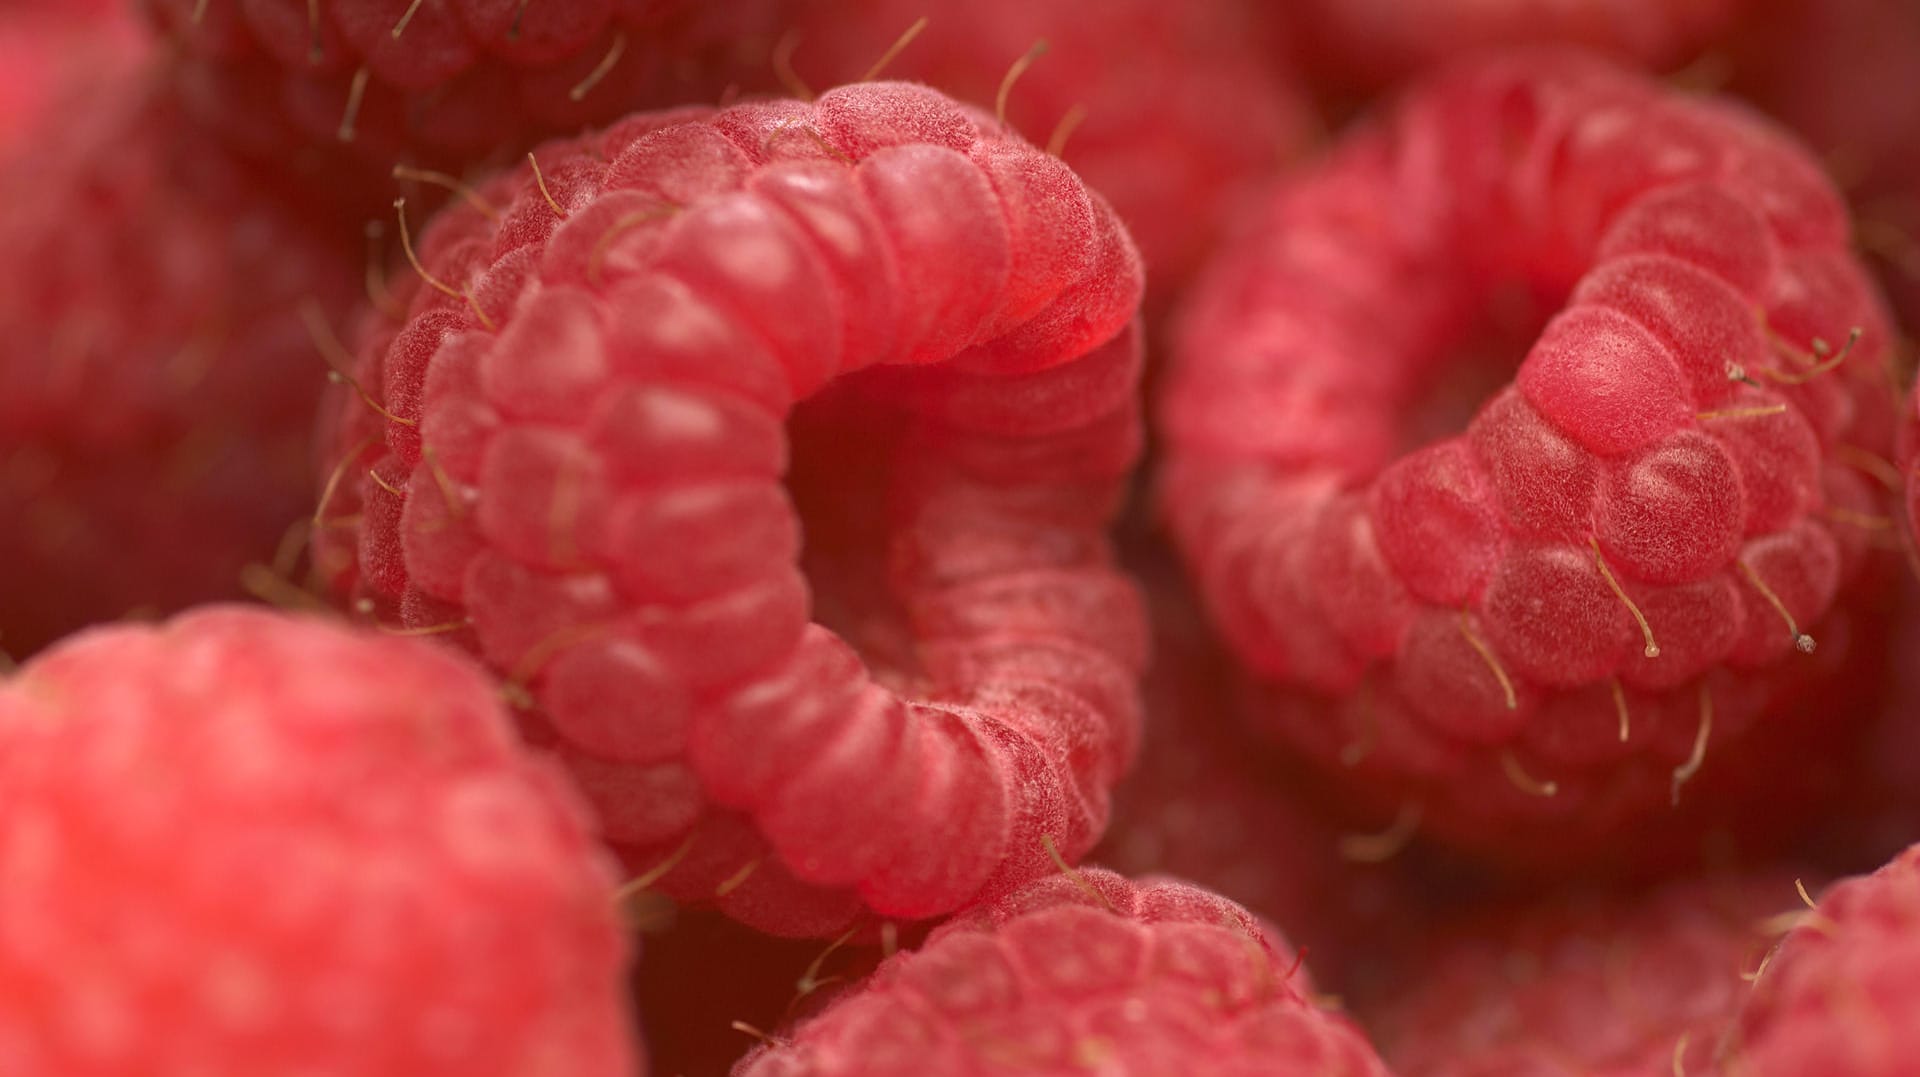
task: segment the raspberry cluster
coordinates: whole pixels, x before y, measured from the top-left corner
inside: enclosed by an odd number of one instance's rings
[[[1075,859],[1095,841],[1137,734],[1136,678],[1146,646],[1138,602],[1102,536],[1137,447],[1139,259],[1108,208],[1060,164],[986,117],[914,85],[878,83],[836,89],[816,100],[644,115],[573,142],[550,144],[443,215],[418,240],[419,278],[363,334],[357,393],[338,398],[316,558],[330,581],[411,629],[457,631],[523,696],[533,737],[556,745],[599,810],[606,837],[671,895],[709,900],[770,931],[832,935],[862,906],[893,917],[933,916],[1051,870],[1048,848]],[[820,396],[829,437],[879,462],[871,539],[887,560],[880,591],[911,647],[860,651],[814,617],[810,588],[831,595],[836,580],[802,573],[796,512],[783,486],[789,417]]]
[[[1544,53],[1472,64],[1430,82],[1276,196],[1189,302],[1163,407],[1165,510],[1218,622],[1244,662],[1260,676],[1334,696],[1332,710],[1272,707],[1265,721],[1330,766],[1346,751],[1382,799],[1419,799],[1434,830],[1521,859],[1579,856],[1629,835],[1622,822],[1668,807],[1697,772],[1765,722],[1776,686],[1816,649],[1818,624],[1865,560],[1883,501],[1857,462],[1891,439],[1884,369],[1894,338],[1871,283],[1847,247],[1847,211],[1809,158],[1756,118],[1720,103],[1688,98],[1579,56]],[[1410,445],[1405,428],[1453,371],[1478,311],[1503,284],[1555,309],[1513,379],[1472,412],[1464,433]]]

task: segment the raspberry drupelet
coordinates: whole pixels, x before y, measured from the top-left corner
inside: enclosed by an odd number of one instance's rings
[[[528,734],[565,756],[639,880],[781,934],[834,936],[863,911],[896,918],[932,917],[1006,891],[1092,846],[1137,736],[1145,615],[1104,534],[1139,446],[1139,258],[1110,209],[1061,164],[993,121],[921,86],[874,82],[799,100],[638,115],[599,133],[541,147],[529,162],[482,185],[417,238],[418,273],[364,329],[356,394],[341,393],[331,415],[329,474],[317,516],[317,565],[338,593],[415,632],[441,632],[478,650],[521,702]],[[836,569],[814,549],[815,528],[837,531],[824,556],[853,541],[876,552]]]
[[[1633,849],[1635,821],[1656,820],[1684,795],[1765,797],[1771,772],[1759,764],[1771,706],[1816,671],[1819,624],[1865,562],[1889,508],[1870,476],[1891,448],[1893,411],[1885,373],[1894,337],[1872,283],[1849,250],[1847,211],[1810,157],[1762,121],[1726,102],[1690,98],[1577,53],[1523,53],[1459,67],[1414,89],[1391,114],[1358,130],[1314,171],[1282,186],[1189,302],[1160,414],[1168,451],[1160,477],[1165,512],[1217,624],[1257,678],[1317,694],[1325,705],[1267,706],[1255,717],[1368,802],[1423,810],[1426,830],[1517,865],[1551,866]],[[1514,292],[1553,311],[1513,378],[1436,441],[1422,437],[1448,376],[1471,367],[1456,349],[1488,320],[1480,311]],[[1845,728],[1819,730],[1836,751]]]

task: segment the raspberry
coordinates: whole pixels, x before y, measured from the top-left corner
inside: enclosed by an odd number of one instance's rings
[[[1347,1021],[1312,1004],[1288,948],[1242,908],[1203,890],[1177,881],[1150,879],[1137,884],[1103,869],[1045,879],[937,929],[919,950],[893,956],[862,986],[783,1039],[758,1050],[734,1069],[737,1077],[793,1077],[836,1074],[1064,1074],[1084,1072],[1341,1075],[1386,1073],[1362,1035]]]
[[[291,164],[358,207],[387,189],[385,171],[396,162],[457,171],[495,156],[523,151],[542,138],[609,121],[640,105],[716,99],[744,65],[733,53],[753,54],[780,25],[786,0],[569,0],[565,4],[517,0],[143,0],[151,21],[177,44],[182,57],[176,76],[201,119],[255,156]],[[359,165],[358,182],[343,183]]]
[[[1745,878],[1702,879],[1673,883],[1649,895],[1584,895],[1514,908],[1482,908],[1465,922],[1442,927],[1426,946],[1408,956],[1394,978],[1390,995],[1360,1012],[1394,1072],[1405,1077],[1535,1073],[1632,1074],[1711,1073],[1714,1050],[1747,994],[1742,972],[1757,966],[1771,941],[1770,918],[1795,903],[1791,877],[1767,875]]]
[[[1259,719],[1331,772],[1344,752],[1363,756],[1345,784],[1376,805],[1423,805],[1426,830],[1518,866],[1580,865],[1601,852],[1630,853],[1636,821],[1658,823],[1683,788],[1752,802],[1772,795],[1756,733],[1793,683],[1816,672],[1807,658],[1841,588],[1866,562],[1872,523],[1887,512],[1857,464],[1891,442],[1884,376],[1893,336],[1868,278],[1846,249],[1847,213],[1812,161],[1772,130],[1727,104],[1689,99],[1580,55],[1536,52],[1464,66],[1415,90],[1393,116],[1360,130],[1312,173],[1279,189],[1240,245],[1223,256],[1186,311],[1163,404],[1165,508],[1217,624],[1253,673],[1336,701]],[[1438,380],[1501,281],[1563,310],[1547,324],[1517,372],[1456,435],[1413,448],[1401,436]],[[1703,767],[1726,778],[1713,793],[1694,780]],[[1849,727],[1822,726],[1828,744]]]
[[[1346,86],[1379,88],[1440,65],[1456,56],[1483,50],[1557,44],[1582,46],[1643,68],[1658,70],[1683,63],[1730,28],[1744,5],[1741,0],[1433,0],[1410,6],[1387,0],[1309,0],[1298,13],[1303,35],[1324,76]]]
[[[437,220],[416,245],[428,285],[408,284],[406,319],[371,318],[358,374],[392,419],[343,394],[330,437],[335,468],[322,499],[317,564],[334,588],[415,631],[447,631],[482,654],[526,708],[528,734],[565,755],[627,861],[676,899],[706,901],[772,933],[834,935],[863,909],[899,919],[939,915],[1052,870],[1044,839],[1075,859],[1096,840],[1137,733],[1136,681],[1146,644],[1138,597],[1113,563],[1104,530],[1137,449],[1139,260],[1110,210],[1057,161],[924,87],[881,83],[839,88],[817,99],[635,116],[602,133],[540,148],[531,164],[499,176]],[[878,554],[851,565],[865,580],[800,571],[801,523],[838,518]],[[780,486],[791,448],[796,488]]]
[[[226,159],[184,120],[143,71],[120,71],[53,116],[31,138],[32,150],[0,167],[0,200],[31,211],[0,214],[0,256],[9,285],[0,291],[0,600],[0,647],[19,655],[88,622],[237,595],[243,564],[271,559],[284,530],[310,506],[310,417],[320,398],[325,369],[298,315],[303,309],[327,319],[345,311],[359,274],[357,252],[323,228],[295,216],[263,190],[258,176]]]
[[[1724,1053],[1726,1071],[1763,1077],[1773,1074],[1840,1073],[1865,1077],[1911,1072],[1915,1048],[1920,1046],[1920,919],[1920,845],[1907,850],[1870,875],[1852,877],[1833,885],[1785,938],[1763,966]]]
[[[1083,5],[1064,0],[858,0],[804,10],[793,65],[802,73],[824,72],[839,80],[859,78],[918,17],[926,16],[927,27],[886,63],[889,76],[927,82],[967,101],[1001,104],[1011,124],[1038,140],[1047,139],[1086,182],[1110,200],[1142,250],[1157,297],[1174,295],[1216,238],[1224,211],[1305,144],[1310,121],[1301,87],[1274,50],[1261,48],[1251,14],[1237,3],[1171,4],[1145,0],[1108,0],[1091,19]]]
[[[466,663],[422,644],[351,633],[324,622],[235,607],[200,609],[160,627],[101,628],[49,650],[0,686],[0,861],[8,865],[0,919],[0,1070],[19,1077],[303,1073],[517,1077],[561,1073],[614,1077],[638,1072],[622,981],[626,945],[613,914],[613,875],[562,775],[519,750],[489,682]]]

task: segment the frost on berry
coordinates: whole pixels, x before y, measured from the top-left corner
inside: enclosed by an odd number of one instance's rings
[[[1865,478],[1884,470],[1894,430],[1884,373],[1894,336],[1871,283],[1845,244],[1845,208],[1802,149],[1731,104],[1682,95],[1578,54],[1524,53],[1467,64],[1419,85],[1393,112],[1362,126],[1313,171],[1278,185],[1187,303],[1162,406],[1164,507],[1216,621],[1246,666],[1268,680],[1329,696],[1318,732],[1297,714],[1258,717],[1385,814],[1419,802],[1426,830],[1524,865],[1638,851],[1635,820],[1654,824],[1678,797],[1764,796],[1772,780],[1756,762],[1792,758],[1759,742],[1787,731],[1784,700],[1843,661],[1821,639],[1889,514]],[[1499,296],[1518,291],[1549,311],[1510,384],[1493,392],[1457,433],[1400,450],[1395,425],[1413,425],[1438,373],[1460,367]],[[1711,792],[1695,780],[1719,767],[1730,780]],[[1383,730],[1395,724],[1412,742],[1398,752]]]
[[[37,128],[31,146],[0,169],[0,277],[0,509],[0,649],[18,656],[85,623],[238,595],[243,567],[273,561],[283,536],[308,505],[309,419],[325,385],[326,366],[302,315],[324,324],[347,308],[358,270],[354,249],[280,203],[258,174],[235,164],[186,120],[148,71],[112,70]]]
[[[625,995],[626,940],[614,915],[615,868],[561,772],[521,748],[488,679],[472,664],[430,646],[255,609],[208,607],[156,627],[100,628],[51,648],[0,682],[0,860],[9,866],[0,911],[0,1068],[22,1077],[129,1072],[174,1077],[212,1072],[527,1077],[554,1072],[609,1077],[641,1073]]]
[[[603,133],[549,145],[475,189],[494,214],[459,203],[411,240],[420,271],[398,289],[406,316],[367,315],[357,378],[382,388],[382,412],[342,392],[331,412],[317,567],[339,593],[414,631],[437,632],[482,654],[521,707],[529,737],[555,744],[598,809],[606,836],[647,883],[781,933],[833,936],[864,910],[899,919],[935,916],[1053,870],[1043,838],[1077,859],[1104,829],[1109,789],[1133,754],[1145,625],[1133,587],[1113,565],[1104,532],[1138,448],[1140,262],[1111,210],[1058,161],[924,86],[875,82],[798,100],[632,117]]]
[[[1797,915],[1797,925],[1768,957],[1722,1053],[1730,1072],[1767,1075],[1817,1071],[1890,1077],[1910,1068],[1920,1024],[1920,931],[1920,848],[1909,848],[1871,874],[1848,878],[1831,886]]]
[[[1711,1073],[1717,1047],[1748,992],[1750,980],[1798,904],[1791,876],[1775,871],[1752,876],[1692,878],[1632,896],[1577,893],[1528,905],[1498,904],[1437,928],[1427,945],[1407,951],[1377,998],[1360,999],[1357,1008],[1395,1072],[1411,1077],[1571,1071],[1596,1074]]]
[[[1098,868],[1041,880],[941,926],[920,948],[885,961],[865,983],[737,1065],[739,1077],[857,1074],[979,1074],[1010,1071],[1066,1075],[1109,1066],[1142,1073],[1379,1075],[1387,1071],[1349,1020],[1320,1008],[1296,958],[1278,938],[1235,904],[1189,884],[1158,877],[1135,882]]]

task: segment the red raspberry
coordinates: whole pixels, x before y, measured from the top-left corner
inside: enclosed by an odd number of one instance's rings
[[[565,0],[142,0],[153,22],[178,44],[182,59],[176,75],[200,118],[254,154],[293,165],[338,192],[353,163],[372,167],[346,192],[364,197],[387,190],[385,171],[398,161],[457,171],[495,156],[523,151],[541,138],[609,121],[639,106],[714,99],[747,68],[736,52],[760,57],[781,24],[787,0]]]
[[[824,73],[836,81],[858,79],[918,17],[927,17],[927,27],[887,62],[888,75],[934,84],[957,98],[985,105],[1003,101],[1006,119],[1037,141],[1062,142],[1057,150],[1089,185],[1110,200],[1142,250],[1156,294],[1173,296],[1212,245],[1226,210],[1304,145],[1311,120],[1301,88],[1276,51],[1262,47],[1250,9],[1237,2],[1167,3],[1156,0],[1106,0],[1091,18],[1085,5],[1067,0],[854,0],[803,8],[793,65],[803,74]],[[1044,55],[1027,55],[1043,42]]]
[[[1100,1072],[1336,1077],[1387,1072],[1363,1037],[1345,1018],[1317,1009],[1287,947],[1242,908],[1197,887],[1166,879],[1136,883],[1104,870],[1047,878],[937,929],[921,949],[888,959],[864,986],[735,1067],[737,1077],[932,1075],[977,1077],[1013,1071],[1042,1075]]]
[[[0,1071],[15,1077],[332,1073],[374,1077],[528,1077],[558,1073],[610,1077],[639,1073],[622,982],[627,947],[613,914],[613,874],[562,774],[519,750],[489,682],[465,662],[418,643],[349,633],[327,623],[238,607],[187,614],[162,627],[100,629],[49,650],[0,686],[0,955]]]
[[[323,497],[318,565],[335,585],[416,631],[458,630],[529,706],[529,734],[557,743],[628,861],[678,899],[707,901],[774,933],[836,935],[862,907],[896,918],[934,917],[1052,870],[1044,839],[1075,859],[1103,829],[1109,788],[1133,752],[1145,628],[1135,592],[1113,564],[1104,531],[1138,446],[1138,259],[1111,211],[1056,160],[924,87],[869,83],[797,100],[636,116],[497,177],[438,220],[418,244],[431,287],[409,284],[407,318],[375,319],[362,351],[360,380],[392,418],[343,395],[330,441],[337,470]],[[800,507],[812,502],[878,552],[855,581],[800,571],[801,519],[780,480],[789,456],[788,418],[818,440],[794,443]]]
[[[1427,0],[1411,5],[1388,0],[1308,0],[1297,13],[1308,50],[1326,77],[1346,86],[1381,88],[1468,53],[1517,46],[1561,44],[1583,46],[1638,66],[1657,70],[1681,64],[1728,29],[1745,6],[1761,6],[1756,0]]]
[[[1363,755],[1350,784],[1377,803],[1424,802],[1427,828],[1487,853],[1539,867],[1633,849],[1632,822],[1659,819],[1703,766],[1730,779],[1716,795],[1766,799],[1771,776],[1740,748],[1789,682],[1805,677],[1819,622],[1865,559],[1882,500],[1855,466],[1891,441],[1884,367],[1893,336],[1870,282],[1847,248],[1847,212],[1812,161],[1775,132],[1727,104],[1689,99],[1581,56],[1541,52],[1469,65],[1417,89],[1391,117],[1362,129],[1314,172],[1282,188],[1242,243],[1221,260],[1188,309],[1164,402],[1166,508],[1215,618],[1245,664],[1263,678],[1334,696],[1332,711],[1276,708],[1262,719],[1333,773],[1343,753]],[[1501,281],[1567,307],[1547,324],[1511,383],[1479,408],[1464,432],[1414,449],[1401,430],[1424,422],[1419,410]]]
[[[1763,967],[1724,1052],[1724,1072],[1758,1076],[1817,1073],[1845,1074],[1851,1077],[1889,1077],[1912,1072],[1916,1049],[1920,1049],[1920,847],[1915,845],[1870,875],[1848,878],[1831,887],[1780,944]]]
[[[242,565],[271,559],[284,530],[310,507],[310,418],[323,390],[325,369],[299,313],[338,317],[358,287],[359,257],[353,245],[289,213],[263,190],[258,176],[233,164],[186,123],[143,72],[120,71],[48,120],[31,140],[33,150],[0,169],[0,277],[0,500],[0,647],[19,655],[88,622],[238,594]]]
[[[1482,909],[1465,922],[1449,925],[1398,969],[1387,998],[1359,1009],[1394,1072],[1404,1077],[1476,1077],[1567,1074],[1632,1075],[1711,1072],[1715,1048],[1747,994],[1743,975],[1759,964],[1774,936],[1771,917],[1796,903],[1791,877],[1766,875],[1753,878],[1698,880],[1672,884],[1651,895],[1558,897],[1522,908]]]

